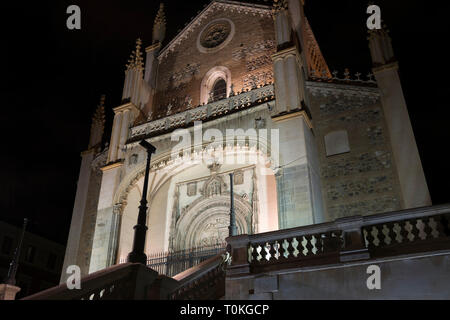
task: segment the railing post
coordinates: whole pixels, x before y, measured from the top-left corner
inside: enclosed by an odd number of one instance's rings
[[[249,236],[246,234],[242,235],[226,238],[227,246],[227,250],[230,254],[232,259],[231,261],[231,265],[227,267],[227,275],[247,274],[250,273],[250,266],[248,260],[248,254]]]
[[[356,216],[354,217],[348,217],[339,219],[335,221],[338,229],[342,231],[342,235],[343,243],[342,247],[340,251],[340,262],[346,262],[353,261],[370,259],[370,255],[368,250],[365,244],[362,228],[363,224],[363,216]]]

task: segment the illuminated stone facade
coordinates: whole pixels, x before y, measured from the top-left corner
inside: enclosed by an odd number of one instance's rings
[[[93,272],[124,260],[131,249],[143,184],[146,154],[138,144],[144,138],[158,149],[152,159],[149,185],[146,253],[190,248],[223,242],[228,235],[230,196],[229,173],[234,173],[237,232],[252,234],[330,221],[344,216],[372,214],[410,207],[411,191],[402,187],[404,165],[394,155],[399,152],[399,140],[392,137],[392,129],[384,111],[396,108],[374,81],[351,80],[347,71],[344,80],[331,75],[303,11],[303,2],[298,0],[275,1],[274,7],[222,0],[212,2],[173,39],[164,46],[165,20],[162,6],[155,21],[152,45],[146,48],[144,59],[140,39],[127,67],[122,105],[114,109],[115,115],[109,147],[101,151],[98,131],[103,132],[103,124],[96,119],[93,126],[94,140],[84,154],[66,257],[65,265],[79,264],[84,274]],[[417,170],[419,200],[414,206],[431,204],[419,158],[413,165]],[[177,132],[184,132],[192,143],[181,152],[173,152],[179,140],[173,139]],[[225,81],[225,98],[215,99],[214,91],[219,81]],[[241,129],[241,133],[228,140],[228,129]],[[415,145],[414,138],[410,136],[405,138],[411,151]],[[384,78],[385,83],[397,81],[393,74]],[[196,124],[201,122],[200,141]],[[230,161],[243,156],[245,161]],[[401,88],[394,95],[402,96]]]

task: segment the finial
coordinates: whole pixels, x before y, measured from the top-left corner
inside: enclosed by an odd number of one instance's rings
[[[160,43],[164,40],[166,29],[166,20],[164,10],[164,4],[160,2],[160,6],[156,17],[154,21],[153,32],[153,43],[160,42]]]
[[[273,4],[273,8],[272,11],[274,18],[279,11],[286,10],[288,7],[288,1],[286,0],[274,0]]]
[[[165,18],[164,7],[164,3],[160,3],[160,6],[156,17],[154,23],[157,24],[164,24],[166,22]]]
[[[350,80],[350,72],[348,68],[345,68],[344,72],[345,80]]]
[[[93,116],[92,121],[92,126],[96,125],[97,124],[103,125],[105,122],[105,104],[106,96],[104,95],[102,95],[100,99],[100,103],[97,108]]]
[[[127,70],[134,69],[138,69],[142,70],[144,68],[143,57],[141,50],[142,45],[142,41],[139,37],[136,41],[136,48],[132,53],[128,61],[128,62],[127,66],[126,64]]]

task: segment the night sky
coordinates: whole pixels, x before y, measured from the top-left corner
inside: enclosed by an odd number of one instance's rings
[[[111,1],[62,1],[55,1],[11,2],[2,9],[2,57],[3,65],[1,93],[3,103],[1,107],[0,219],[18,225],[27,217],[33,220],[30,231],[64,244],[67,240],[79,173],[80,153],[87,148],[92,115],[102,94],[106,94],[107,124],[105,140],[109,140],[112,117],[112,108],[120,105],[124,78],[125,65],[138,37],[142,39],[145,47],[151,44],[153,22],[160,1],[145,0]],[[384,0],[374,2],[381,6],[383,19],[390,29],[395,53],[399,61],[402,83],[433,203],[437,204],[450,203],[447,187],[450,178],[445,151],[448,147],[450,138],[448,114],[449,71],[446,44],[449,38],[448,7],[443,1]],[[365,75],[370,72],[370,55],[367,43],[366,10],[368,1],[332,0],[306,0],[306,13],[330,69],[342,72],[347,67],[353,73],[360,72]],[[210,1],[173,1],[165,1],[168,27],[166,43]],[[82,13],[81,30],[70,31],[66,27],[66,8],[73,3],[80,6]]]

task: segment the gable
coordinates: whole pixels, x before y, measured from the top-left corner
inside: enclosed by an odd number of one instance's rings
[[[214,1],[159,54],[159,67],[156,92],[152,112],[152,118],[157,119],[195,107],[207,102],[208,98],[203,87],[214,82],[214,76],[219,76],[227,82],[227,94],[229,95],[232,89],[235,93],[273,82],[273,76],[271,55],[275,52],[275,39],[274,26],[270,8],[257,8],[219,1]],[[207,75],[212,75],[211,79],[206,79]]]
[[[271,17],[271,7],[233,1],[216,0],[213,1],[203,10],[167,45],[162,49],[159,55],[159,59],[161,60],[165,58],[176,49],[178,45],[188,38],[190,34],[197,30],[200,26],[204,25],[204,21],[208,19],[209,16],[219,11],[226,11],[232,14],[237,14],[242,13],[250,16]]]

